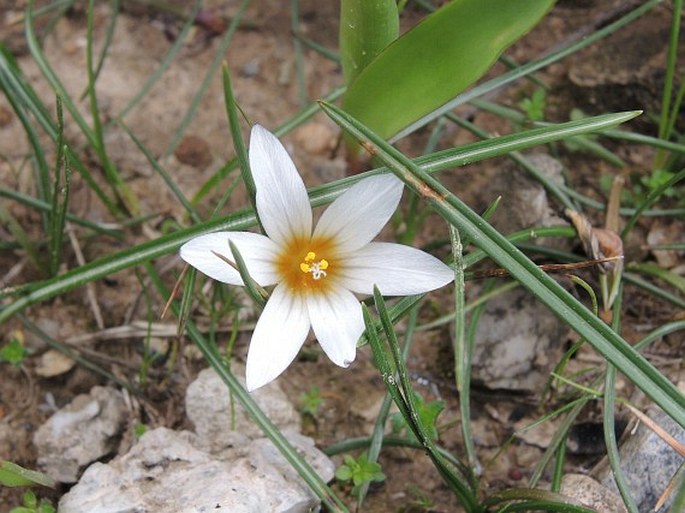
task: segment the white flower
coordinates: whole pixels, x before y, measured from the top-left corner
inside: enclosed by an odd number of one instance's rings
[[[335,364],[346,368],[355,358],[357,342],[365,328],[360,304],[355,294],[372,294],[375,283],[383,294],[391,296],[419,294],[441,287],[453,279],[453,271],[436,258],[424,252],[404,245],[371,241],[388,221],[399,203],[404,185],[391,174],[362,179],[334,201],[325,211],[313,231],[312,211],[304,184],[287,152],[275,136],[257,124],[251,131],[249,158],[256,189],[256,209],[267,236],[248,232],[217,232],[196,237],[182,246],[180,254],[185,261],[213,279],[230,284],[244,285],[239,273],[217,254],[233,261],[228,240],[233,242],[242,256],[251,278],[263,287],[275,285],[253,333],[247,359],[246,374],[247,389],[251,391],[269,383],[281,374],[294,359],[312,328],[323,350]]]

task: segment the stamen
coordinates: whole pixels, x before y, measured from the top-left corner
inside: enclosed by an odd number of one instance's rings
[[[329,266],[328,260],[323,259],[315,263],[316,255],[313,251],[309,251],[305,257],[303,262],[299,264],[300,270],[304,273],[311,273],[314,280],[318,280],[327,276],[326,270]]]

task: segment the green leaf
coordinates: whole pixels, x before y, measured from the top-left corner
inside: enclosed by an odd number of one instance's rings
[[[338,480],[343,481],[347,481],[351,480],[356,488],[367,482],[380,481],[385,480],[385,476],[381,470],[382,466],[378,463],[369,461],[366,454],[362,454],[356,460],[350,455],[343,455],[344,464],[336,469],[335,475]]]
[[[255,214],[247,209],[233,213],[225,218],[211,220],[202,224],[163,236],[103,257],[67,272],[62,275],[46,281],[31,283],[12,293],[0,292],[0,299],[21,292],[13,301],[0,308],[0,324],[30,305],[50,298],[74,288],[128,268],[177,251],[183,243],[201,234],[216,231],[234,231],[245,230],[256,224]],[[424,171],[431,174],[502,155],[518,150],[580,134],[606,129],[639,115],[639,111],[601,115],[590,119],[571,122],[525,131],[438,152],[418,158],[416,162]],[[388,170],[377,169],[362,174],[346,178],[323,186],[311,191],[310,197],[313,207],[327,204],[359,180]],[[0,187],[0,195],[4,193]]]
[[[396,0],[341,0],[341,7],[339,40],[341,64],[346,83],[351,83],[379,53],[383,50],[399,36],[399,18]]]
[[[425,402],[422,396],[418,392],[412,391],[417,413],[420,420],[423,424],[430,439],[434,440],[438,440],[438,431],[436,426],[437,418],[444,409],[445,405],[444,401],[440,400]],[[394,413],[391,418],[393,432],[397,433],[407,425],[400,413]],[[413,436],[412,432],[408,430],[408,436]]]
[[[447,102],[480,78],[495,61],[502,51],[528,31],[552,6],[553,0],[456,0],[446,4],[390,45],[369,64],[349,86],[343,105],[345,110],[385,139]]]
[[[300,413],[308,415],[312,417],[317,417],[320,408],[324,402],[319,389],[316,385],[312,385],[309,391],[300,395],[299,401],[300,403]]]
[[[542,88],[537,88],[529,98],[525,98],[518,104],[525,112],[529,121],[540,121],[544,119],[546,104],[546,91]]]
[[[56,487],[54,481],[48,476],[40,472],[29,470],[9,461],[0,460],[0,484],[9,487],[25,486],[40,485],[52,488]]]
[[[644,274],[653,276],[665,281],[672,286],[678,289],[681,294],[685,294],[685,278],[667,269],[661,268],[658,264],[651,262],[646,262],[642,263],[634,263],[629,266],[630,269]]]
[[[352,470],[349,466],[345,465],[341,465],[335,472],[335,478],[341,481],[347,481],[351,479],[352,479]]]
[[[16,338],[13,338],[0,349],[0,362],[6,362],[14,366],[20,366],[24,358],[29,354],[28,350],[23,345],[20,340]]]
[[[365,141],[365,147],[387,166],[411,189],[421,195],[441,217],[457,227],[466,236],[477,242],[478,247],[505,269],[563,321],[587,341],[612,364],[635,384],[681,426],[685,428],[685,396],[661,373],[638,353],[626,341],[590,312],[570,294],[515,247],[503,236],[487,223],[457,197],[415,163],[339,108],[329,104],[321,103],[322,110],[340,126],[358,140]]]

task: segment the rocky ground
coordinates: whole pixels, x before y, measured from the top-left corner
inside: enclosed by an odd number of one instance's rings
[[[105,492],[116,488],[120,507],[145,503],[148,511],[180,511],[197,496],[208,496],[228,511],[308,511],[313,496],[238,409],[235,417],[225,390],[194,349],[176,335],[176,319],[159,319],[163,301],[144,292],[145,277],[131,270],[32,307],[24,314],[45,333],[143,393],[139,396],[53,350],[16,318],[0,328],[4,342],[19,336],[31,354],[17,367],[0,362],[0,458],[48,472],[61,482],[55,491],[39,491],[67,512],[104,510]],[[545,403],[539,395],[555,365],[577,336],[526,293],[516,288],[490,302],[480,320],[474,357],[473,427],[479,459],[484,464],[483,493],[508,486],[524,486],[560,423],[554,419],[533,430],[522,429],[564,401]],[[157,158],[188,198],[233,154],[219,73],[211,79],[196,113],[179,139],[178,129],[237,12],[237,2],[205,1],[203,23],[194,26],[173,63],[143,100],[124,117],[125,123]],[[312,342],[297,361],[257,402],[327,481],[342,459],[325,456],[320,450],[348,438],[369,435],[385,391],[368,348],[362,348],[352,369],[334,368]],[[540,72],[549,85],[546,119],[565,122],[576,108],[590,114],[644,108],[647,113],[630,127],[653,135],[653,118],[660,103],[670,15],[669,6],[663,5],[613,36]],[[249,119],[274,129],[301,109],[288,2],[260,0],[250,7],[225,52],[237,100]],[[183,18],[140,1],[123,0],[109,52],[98,81],[98,98],[106,118],[115,119],[155,70],[177,37]],[[566,224],[562,211],[539,185],[505,159],[495,159],[443,174],[440,179],[476,211],[482,211],[500,194],[504,200],[492,224],[505,233],[532,226]],[[113,124],[106,132],[108,151],[149,217],[120,240],[109,238],[84,239],[78,228],[64,268],[77,267],[79,249],[86,262],[159,236],[172,226],[189,224],[183,209],[124,130]],[[364,511],[449,512],[458,506],[426,456],[409,448],[388,448],[380,456],[387,482],[373,486]],[[463,455],[449,323],[417,332],[408,363],[416,389],[427,401],[444,400],[445,408],[438,423],[441,444],[458,456]],[[634,183],[647,174],[655,153],[647,147],[618,141],[601,141],[626,163],[621,169],[597,157],[562,145],[534,150],[531,158],[551,177],[591,197],[606,200],[601,178],[621,174]],[[636,5],[635,1],[561,1],[537,28],[508,53],[521,63],[601,27]],[[601,404],[592,400],[573,428],[569,445],[567,493],[591,487],[602,511],[621,511],[603,463]],[[76,6],[55,22],[39,17],[46,59],[80,109],[86,113],[85,22],[83,7]],[[347,164],[338,144],[339,130],[321,113],[283,138],[309,187],[345,177]],[[5,97],[0,97],[0,182],[8,188],[30,194],[34,179],[26,162],[29,147],[21,125]],[[46,105],[54,110],[54,94],[28,52],[23,30],[23,2],[0,1],[0,37]],[[645,218],[626,245],[627,261],[654,260],[671,269],[683,268],[683,254],[646,251],[646,241],[682,242],[683,219]],[[634,287],[625,288],[623,336],[632,343],[678,314],[676,308]],[[624,456],[637,469],[644,454],[664,472],[640,492],[640,504],[652,504],[681,461],[642,427]],[[301,1],[299,31],[329,49],[337,49],[337,2]],[[343,82],[339,66],[313,50],[305,50],[304,73],[307,99],[321,98]],[[677,333],[662,337],[644,353],[674,382],[685,383],[682,366],[683,336]],[[38,280],[42,276],[19,250],[2,248],[0,264],[7,271],[2,288]],[[70,211],[98,223],[114,221],[86,185],[74,178]],[[419,315],[424,325],[452,309],[451,290],[431,294]],[[239,376],[254,316],[249,306],[240,312],[241,331],[235,341],[235,374]],[[498,117],[467,105],[462,112],[494,135],[511,129]],[[522,81],[496,93],[493,100],[516,107],[535,87]],[[445,224],[430,216],[415,241],[418,246],[448,238]],[[34,210],[2,199],[30,234],[40,235],[39,219]],[[601,357],[584,346],[570,363],[569,371],[602,367]],[[99,49],[112,13],[108,3],[96,8],[95,33]],[[474,136],[449,125],[440,146],[449,147],[472,141]],[[171,284],[182,264],[174,254],[154,262]],[[429,134],[421,131],[399,145],[410,155],[420,154]],[[302,399],[316,385],[322,402],[315,415],[303,413]],[[641,405],[647,404],[624,377],[618,376],[618,393]],[[20,491],[0,488],[0,511],[20,503]],[[227,213],[246,204],[245,194],[239,186],[224,209]],[[77,147],[84,142],[77,126],[67,118],[65,135]],[[411,1],[402,22],[408,28],[422,15]],[[204,216],[231,181],[226,179],[201,209]],[[221,319],[221,344],[226,345],[233,318]],[[622,409],[617,416],[618,426],[634,425],[632,415]],[[478,280],[468,283],[468,298],[477,298],[483,284]],[[352,506],[349,487],[335,484],[335,489]],[[580,249],[576,241],[554,242],[566,249]],[[171,495],[179,498],[167,510],[160,506]],[[578,274],[596,285],[591,269]],[[682,430],[670,425],[671,432],[685,442]],[[207,327],[208,321],[198,309],[196,321]],[[590,211],[593,223],[603,223],[600,213]],[[11,238],[6,227],[0,225],[3,240]],[[136,443],[142,425],[148,433]],[[141,372],[151,354],[158,356]]]

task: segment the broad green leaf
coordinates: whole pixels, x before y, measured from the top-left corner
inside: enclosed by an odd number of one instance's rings
[[[351,83],[367,65],[383,50],[399,36],[399,18],[396,0],[341,0],[341,6],[339,40],[341,64],[346,83]]]
[[[55,487],[54,481],[48,476],[40,472],[29,470],[9,461],[0,460],[0,484],[7,487],[26,486],[40,485],[53,488]]]
[[[553,6],[554,0],[454,0],[432,14],[389,46],[370,63],[349,86],[343,105],[344,110],[386,139],[411,123],[447,102],[481,77],[505,49],[529,30]]]

